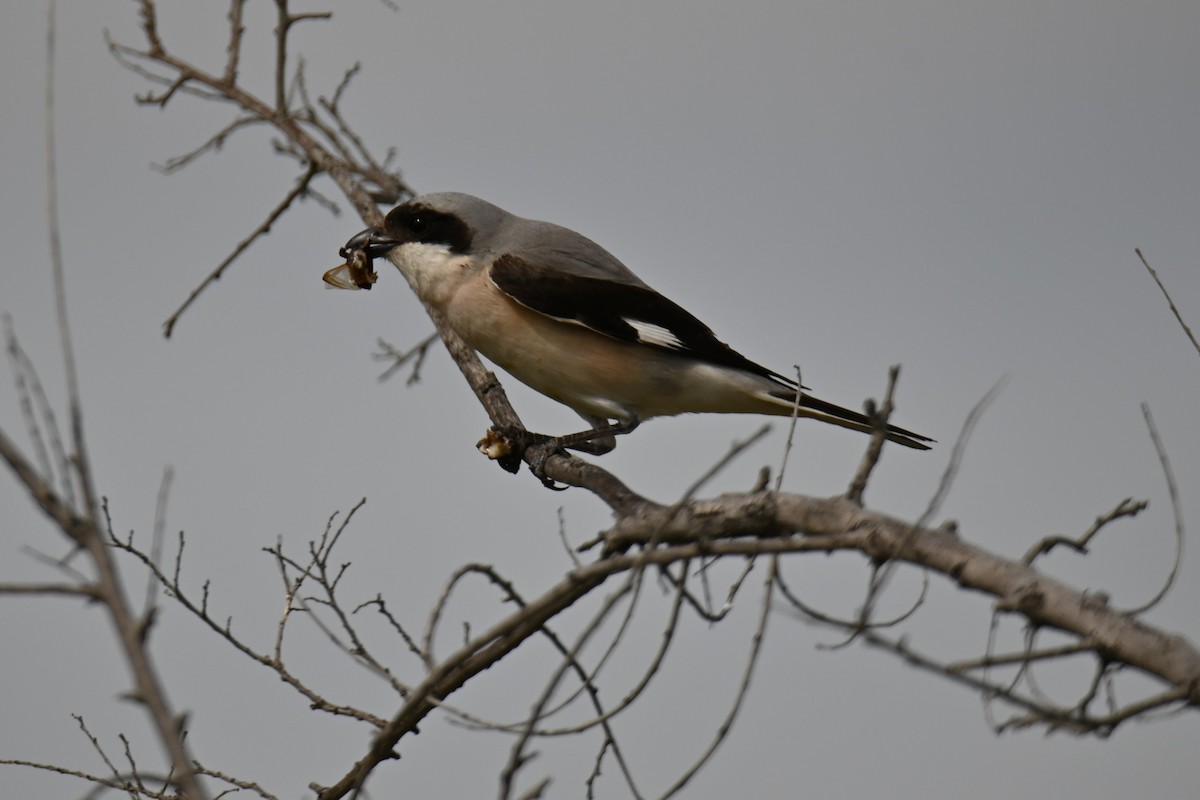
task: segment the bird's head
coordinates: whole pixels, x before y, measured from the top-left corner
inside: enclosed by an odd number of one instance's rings
[[[470,252],[479,232],[495,231],[503,220],[510,216],[500,208],[468,194],[447,192],[420,196],[397,206],[389,212],[382,227],[367,228],[351,238],[339,252],[344,257],[356,250],[361,251],[369,258],[387,256],[393,249],[412,243],[445,246],[451,253],[462,254]]]

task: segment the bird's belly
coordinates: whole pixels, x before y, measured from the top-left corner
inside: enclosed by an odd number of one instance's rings
[[[586,416],[624,421],[693,412],[742,413],[780,413],[770,399],[762,399],[763,385],[755,375],[700,363],[662,349],[618,341],[577,324],[560,321],[522,307],[498,293],[490,293],[487,300],[459,296],[446,307],[447,319],[468,345],[525,384]]]
[[[529,310],[495,292],[493,302],[472,302],[470,298],[457,298],[446,307],[448,322],[472,348],[525,384],[587,416],[623,420],[663,414],[646,403],[647,398],[676,397],[682,392],[685,369],[681,360],[664,353],[660,355],[642,346],[621,342],[573,323],[563,322]]]

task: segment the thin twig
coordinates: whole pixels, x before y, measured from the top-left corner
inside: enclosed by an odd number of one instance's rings
[[[793,406],[790,418],[787,437],[783,450],[774,489],[777,493],[781,491],[786,470],[788,465],[788,461],[793,448],[794,435],[797,425],[804,389],[802,381],[801,367],[797,363],[794,367],[796,378],[796,388],[793,398]]]
[[[412,370],[406,382],[410,386],[419,382],[421,369],[425,361],[429,349],[439,338],[435,332],[430,334],[409,350],[401,352],[382,339],[378,339],[377,343],[382,352],[372,354],[373,359],[379,361],[393,361],[386,370],[378,376],[377,380],[381,382],[385,381],[406,364],[412,361]]]
[[[194,766],[198,774],[204,775],[227,784],[240,790],[253,792],[265,800],[279,800],[276,795],[272,794],[255,782],[238,779],[223,772],[206,767],[196,761]]]
[[[362,603],[355,607],[351,612],[356,614],[360,610],[370,607],[374,607],[377,613],[385,619],[389,625],[401,638],[410,652],[422,659],[422,653],[420,647],[412,636],[389,609],[381,594],[376,597]]]
[[[286,114],[285,83],[287,56],[287,40],[290,24],[290,20],[287,5],[288,0],[276,0],[277,11],[276,44],[276,58],[274,74],[275,98],[275,110],[281,114]]]
[[[723,456],[693,482],[687,489],[678,504],[685,504],[691,501],[700,490],[705,485],[720,473],[741,454],[750,448],[770,432],[772,426],[766,422],[744,440],[734,440]]]
[[[995,383],[972,408],[965,419],[952,449],[950,458],[942,474],[938,487],[921,516],[916,523],[916,527],[924,527],[937,515],[951,488],[963,461],[967,445],[975,428],[983,414],[999,394],[1006,382],[1006,378],[1002,377]]]
[[[56,5],[55,0],[50,0],[48,7],[48,21],[45,92],[45,162],[46,202],[50,257],[56,310],[68,395],[69,416],[75,463],[81,482],[87,485],[90,473],[84,440],[81,399],[67,304],[58,208],[54,102]],[[94,512],[93,499],[85,486],[86,515]]]
[[[386,721],[367,712],[349,705],[333,703],[307,685],[288,669],[282,658],[282,634],[277,630],[274,655],[257,651],[233,632],[231,619],[219,620],[211,614],[208,606],[209,587],[206,581],[199,599],[195,599],[180,582],[184,538],[181,532],[179,539],[179,548],[176,554],[173,577],[168,575],[143,551],[134,546],[131,541],[114,538],[109,539],[110,546],[134,557],[155,577],[176,603],[224,640],[237,651],[256,663],[273,671],[280,679],[309,701],[311,708],[337,716],[353,718],[379,728]],[[279,548],[265,548],[275,558],[285,582],[285,592],[292,589],[285,569],[295,564]],[[283,613],[284,621],[294,609],[289,603]],[[296,565],[296,569],[302,572],[303,568]]]
[[[1167,486],[1174,520],[1176,545],[1172,567],[1163,585],[1152,598],[1140,606],[1124,610],[1127,614],[1138,615],[1152,608],[1162,600],[1173,586],[1182,564],[1185,535],[1182,508],[1177,486],[1171,466],[1163,443],[1159,435],[1148,404],[1144,402],[1141,406],[1149,435],[1157,453]]]
[[[868,402],[866,412],[872,428],[870,440],[846,494],[847,499],[858,505],[862,505],[864,493],[869,479],[880,458],[887,433],[889,419],[893,410],[894,393],[900,370],[899,364],[889,367],[887,386],[883,403],[878,407],[872,402]]]
[[[1130,498],[1126,498],[1110,511],[1096,518],[1091,526],[1076,539],[1059,535],[1045,537],[1028,550],[1021,562],[1030,566],[1039,557],[1050,552],[1055,547],[1061,545],[1081,554],[1086,554],[1091,541],[1107,524],[1124,517],[1134,517],[1149,506],[1147,501],[1134,501]]]
[[[20,345],[9,315],[5,314],[3,318],[8,352],[23,415],[39,466],[47,485],[53,485],[56,466],[64,504],[69,508],[77,508],[76,478],[66,451],[56,416],[37,371],[36,367]]]
[[[1156,272],[1147,261],[1140,249],[1135,249],[1135,252],[1158,286],[1168,303],[1170,309],[1181,326],[1195,349],[1200,353],[1200,344],[1191,330],[1182,317],[1174,303],[1173,300]]]
[[[913,616],[924,603],[928,592],[929,582],[928,572],[924,570],[921,592],[909,607],[898,615],[886,620],[864,620],[860,617],[850,618],[840,618],[819,610],[802,600],[785,581],[781,569],[776,581],[780,593],[797,612],[807,618],[825,625],[855,632],[866,630],[884,629],[897,626]],[[853,636],[844,641],[833,645],[817,644],[818,649],[835,650],[843,648],[854,640]]]
[[[766,631],[773,591],[778,570],[778,557],[773,557],[764,582],[764,590],[761,602],[759,618],[751,639],[750,649],[734,699],[726,715],[709,745],[701,755],[661,796],[665,800],[680,792],[712,757],[725,740],[744,704],[758,661]]]
[[[1056,647],[1050,647],[1033,650],[1027,649],[1020,652],[997,655],[988,655],[978,658],[946,663],[945,669],[952,672],[965,672],[978,669],[986,670],[998,666],[1025,665],[1036,661],[1047,660],[1058,660],[1071,655],[1094,653],[1096,643],[1085,638],[1073,643]]]
[[[164,338],[170,338],[175,325],[180,317],[209,285],[220,279],[226,269],[257,239],[269,232],[275,221],[287,211],[296,200],[307,192],[309,184],[317,173],[316,165],[311,165],[293,188],[258,227],[237,245],[231,254],[225,259],[190,293],[188,297],[163,324]]]
[[[232,0],[228,16],[230,31],[230,36],[227,48],[227,60],[223,78],[224,83],[231,85],[236,84],[241,50],[241,40],[245,30],[242,21],[245,0]]]
[[[105,777],[79,770],[70,769],[59,765],[20,759],[0,759],[0,765],[20,766],[44,772],[78,778],[97,787],[128,791],[130,784],[125,776]],[[174,800],[178,798],[177,794],[173,792],[163,792],[143,792],[147,796],[164,800]],[[90,792],[88,796],[97,796]]]
[[[22,584],[12,583],[0,583],[0,595],[48,595],[77,596],[94,600],[104,599],[102,593],[96,586],[88,584],[26,583]]]
[[[218,131],[198,146],[187,152],[169,159],[164,163],[150,165],[155,169],[165,174],[171,174],[185,167],[207,152],[220,150],[229,136],[241,129],[254,125],[262,124],[266,121],[253,116],[236,117],[236,119]]]
[[[569,650],[563,648],[556,637],[552,639],[564,655],[557,669],[542,691],[510,752],[510,757],[500,776],[502,800],[510,796],[514,779],[521,766],[529,761],[523,750],[536,731],[537,723],[544,718],[544,710],[567,671],[573,671],[580,676],[599,715],[585,727],[601,726],[605,733],[604,747],[612,747],[625,776],[627,783],[635,798],[641,797],[634,783],[632,774],[622,756],[614,733],[607,722],[616,711],[606,711],[600,704],[598,693],[593,682],[594,676],[589,676],[578,660],[578,654],[599,628],[610,612],[628,592],[629,582],[605,599],[601,607],[578,635],[574,644]]]
[[[156,502],[150,558],[157,566],[160,562],[166,523],[166,505],[173,479],[173,470],[169,467],[164,469]],[[152,615],[156,605],[155,601],[158,591],[158,583],[152,576],[148,576],[145,601],[142,617],[148,620]]]

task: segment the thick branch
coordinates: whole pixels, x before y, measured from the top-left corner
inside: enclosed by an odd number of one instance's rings
[[[1157,630],[1017,561],[1002,558],[946,532],[914,526],[882,514],[866,511],[841,498],[823,499],[763,493],[752,495],[732,495],[668,510],[646,508],[642,513],[619,520],[606,541],[608,551],[620,551],[653,541],[675,546],[703,542],[711,555],[748,550],[755,552],[784,552],[799,549],[857,550],[877,561],[897,560],[919,565],[954,579],[961,587],[994,596],[999,610],[1022,614],[1033,624],[1068,631],[1095,643],[1095,651],[1105,659],[1133,666],[1173,686],[1185,688],[1189,702],[1200,703],[1200,653],[1185,638]],[[746,548],[733,546],[732,537],[769,537]],[[822,543],[825,536],[826,547],[797,547],[797,542]]]

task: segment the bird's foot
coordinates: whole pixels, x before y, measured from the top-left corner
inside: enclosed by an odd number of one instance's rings
[[[549,458],[556,455],[560,455],[569,458],[569,454],[564,449],[560,439],[556,437],[544,437],[544,441],[532,445],[532,455],[529,463],[531,472],[542,482],[543,486],[554,491],[564,491],[569,487],[566,485],[559,485],[546,475],[545,470]]]
[[[486,432],[484,436],[477,444],[477,448],[490,459],[497,461],[502,468],[513,474],[518,472],[524,455],[528,450],[533,449],[529,462],[530,470],[542,483],[545,487],[557,491],[563,491],[568,487],[559,485],[545,475],[545,468],[550,456],[565,453],[561,439],[516,428],[507,427],[497,428],[493,427]]]

